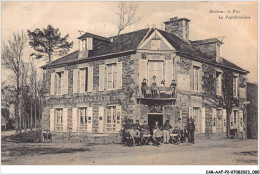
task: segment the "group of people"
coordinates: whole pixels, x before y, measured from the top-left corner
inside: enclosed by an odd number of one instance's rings
[[[181,143],[187,142],[195,144],[194,143],[194,136],[195,128],[194,119],[190,118],[187,119],[187,123],[183,126],[183,122],[182,124],[181,119],[180,117],[176,123],[175,124],[173,128],[168,120],[166,120],[163,126],[160,126],[158,121],[155,121],[155,122],[154,126],[150,128],[147,122],[148,121],[144,121],[142,125],[140,125],[139,120],[136,120],[136,123],[133,123],[133,120],[131,119],[124,124],[124,129],[125,131],[130,130],[134,130],[137,136],[139,136],[141,142],[142,138],[150,135],[152,140],[151,140],[154,145],[158,146],[162,140],[164,144],[169,144],[171,137],[170,137],[172,133],[176,133],[176,130]],[[125,144],[125,139],[123,136],[123,141]],[[152,132],[149,131],[151,130]]]
[[[167,90],[167,89],[165,85],[165,80],[162,80],[160,86],[157,85],[156,75],[155,77],[154,75],[151,83],[151,87],[149,88],[147,85],[147,80],[144,78],[142,83],[141,86],[142,95],[146,97],[147,96],[151,95],[152,97],[156,97],[160,94],[161,97],[167,97],[165,96],[170,95],[172,97],[176,96],[175,95],[175,93],[176,85],[175,80],[172,80],[170,87],[171,90],[168,92],[170,92],[168,95]],[[158,91],[158,87],[160,88],[159,93]]]

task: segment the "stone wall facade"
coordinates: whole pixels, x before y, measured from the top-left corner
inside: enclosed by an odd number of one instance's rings
[[[215,86],[216,74],[216,68],[209,64],[198,62],[179,56],[174,52],[164,53],[157,53],[137,52],[135,54],[106,59],[101,59],[96,61],[88,62],[89,66],[93,66],[93,88],[92,92],[80,93],[73,93],[73,69],[78,68],[78,65],[70,65],[65,67],[65,70],[68,70],[68,94],[51,96],[47,94],[44,105],[43,116],[43,130],[50,130],[50,109],[57,107],[63,107],[68,109],[67,114],[67,124],[68,130],[65,132],[57,132],[53,131],[53,142],[76,142],[99,143],[105,144],[110,143],[118,143],[121,141],[120,132],[108,133],[105,132],[101,134],[98,132],[99,126],[99,107],[105,107],[111,105],[117,105],[121,106],[121,130],[123,127],[123,123],[128,117],[134,120],[139,120],[141,124],[146,120],[147,121],[156,115],[162,118],[163,124],[166,120],[170,120],[170,124],[174,126],[180,117],[185,126],[187,118],[194,116],[193,111],[198,111],[197,125],[197,129],[196,133],[197,137],[206,138],[226,138],[226,132],[223,124],[224,120],[224,109],[220,102],[219,98],[216,94]],[[140,65],[140,60],[153,60],[159,58],[164,61],[172,59],[173,65],[172,79],[176,80],[177,88],[177,97],[170,100],[152,100],[140,98],[140,75],[143,69]],[[99,66],[106,63],[107,60],[114,60],[122,63],[122,89],[99,91]],[[72,116],[72,109],[78,107],[80,103],[93,108],[92,125],[92,132],[73,132],[71,128],[73,127]],[[236,135],[240,138],[246,138],[246,129],[247,113],[243,103],[247,98],[239,98],[236,108],[243,111],[243,122],[245,122],[243,130]],[[199,67],[199,91],[197,92],[192,90],[194,78],[193,73],[193,66]],[[48,68],[45,73],[47,92],[50,92],[51,74],[57,68]],[[244,88],[243,83],[245,78],[242,74],[239,79],[239,87]],[[217,116],[217,112],[223,114]],[[214,131],[214,124],[216,128]]]

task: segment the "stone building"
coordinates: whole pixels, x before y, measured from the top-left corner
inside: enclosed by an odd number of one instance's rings
[[[237,137],[246,138],[246,109],[243,103],[246,99],[246,76],[248,72],[222,57],[221,47],[223,42],[215,38],[195,41],[189,40],[189,19],[174,17],[165,23],[165,31],[154,28],[148,28],[108,38],[88,33],[79,37],[79,50],[74,52],[43,66],[46,88],[45,101],[43,113],[43,130],[47,129],[54,133],[53,141],[80,141],[106,143],[120,141],[120,131],[123,127],[124,121],[128,118],[139,120],[141,125],[145,119],[151,127],[157,119],[161,125],[168,119],[173,126],[180,117],[184,125],[189,117],[194,118],[196,130],[195,135],[202,137],[226,137],[227,120],[225,107],[221,106],[218,99],[222,97],[222,78],[223,70],[228,69],[233,72],[233,97],[238,100],[233,106],[229,125],[231,129],[236,129]],[[146,87],[142,88],[143,79],[146,79]],[[174,79],[176,85],[175,92],[172,83]],[[165,85],[160,85],[163,80]]]

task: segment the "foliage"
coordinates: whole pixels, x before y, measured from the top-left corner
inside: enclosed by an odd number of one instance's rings
[[[233,73],[232,71],[227,69],[223,69],[222,83],[223,101],[223,106],[226,110],[227,116],[227,122],[226,120],[227,126],[226,124],[227,130],[226,128],[227,133],[227,137],[229,137],[230,133],[229,134],[230,128],[230,124],[229,126],[230,121],[230,117],[232,112],[232,104],[234,103],[233,92]]]
[[[62,37],[60,31],[59,33],[59,28],[54,28],[53,26],[49,25],[48,25],[46,29],[41,30],[37,28],[33,31],[28,30],[28,35],[30,39],[29,44],[37,53],[33,53],[32,55],[35,55],[37,59],[44,58],[50,62],[52,61],[52,57],[56,55],[61,56],[65,55],[73,46],[73,42],[68,42],[69,35],[68,34],[63,37]]]

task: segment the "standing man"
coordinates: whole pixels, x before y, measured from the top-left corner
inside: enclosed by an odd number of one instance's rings
[[[169,144],[170,136],[170,129],[173,127],[169,124],[169,120],[166,120],[165,124],[163,126],[163,132],[164,144]]]
[[[190,122],[190,118],[187,118],[186,130],[187,132],[188,140],[189,144],[191,142],[190,133],[190,124],[191,126]]]
[[[191,141],[190,139],[191,143],[195,144],[194,143],[194,136],[195,128],[194,119],[191,119],[190,126],[190,133]]]
[[[172,80],[172,84],[171,82],[170,88],[172,89],[172,98],[175,97],[176,85],[175,80]]]

